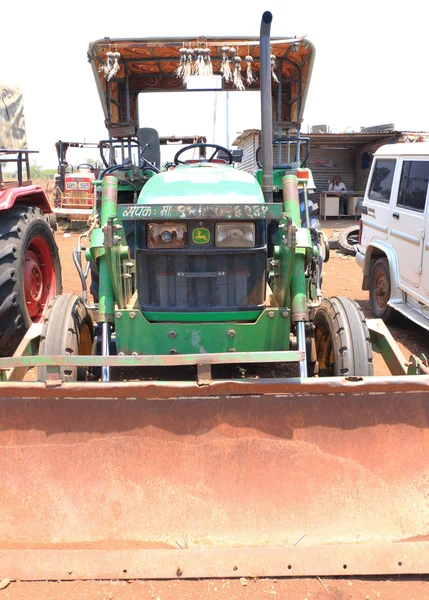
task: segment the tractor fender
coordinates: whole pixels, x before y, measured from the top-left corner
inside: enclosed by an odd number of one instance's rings
[[[44,213],[49,213],[53,212],[46,194],[42,187],[37,185],[29,185],[31,186],[9,188],[0,192],[0,211],[9,209],[18,204],[23,204],[27,206],[33,206],[39,208]]]
[[[380,240],[375,240],[365,250],[363,265],[363,282],[362,289],[369,289],[369,277],[372,260],[384,256],[387,258],[389,267],[391,286],[391,292],[389,304],[404,302],[404,295],[399,286],[399,271],[398,262],[395,250],[387,242]]]

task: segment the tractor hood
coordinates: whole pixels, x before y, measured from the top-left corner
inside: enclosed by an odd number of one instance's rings
[[[264,203],[264,198],[260,186],[254,177],[247,172],[233,168],[227,165],[201,163],[199,164],[180,166],[157,175],[151,178],[144,187],[138,199],[138,204],[178,204],[205,203],[228,204],[251,203]]]

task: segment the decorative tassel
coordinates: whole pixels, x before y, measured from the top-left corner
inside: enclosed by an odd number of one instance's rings
[[[273,80],[278,83],[279,81],[274,69],[275,69],[276,65],[276,56],[273,54],[272,53],[270,57],[271,65],[271,71]]]
[[[248,85],[250,85],[256,80],[253,76],[252,67],[253,60],[252,56],[248,55],[244,58],[247,64],[246,75],[246,80]]]
[[[228,53],[231,49],[227,46],[223,46],[221,49],[222,53],[222,62],[221,66],[220,71],[226,83],[232,80],[232,75],[229,61],[228,57]]]
[[[203,76],[205,73],[204,53],[204,49],[202,48],[198,48],[197,51],[197,57],[194,63],[195,69],[195,75],[199,76]]]
[[[113,53],[109,51],[106,54],[106,59],[105,64],[102,65],[98,70],[99,72],[103,72],[106,79],[108,78],[110,72],[113,65]]]
[[[185,67],[186,61],[186,54],[187,50],[186,47],[182,47],[179,49],[180,55],[180,60],[179,65],[175,73],[177,78],[182,78],[184,74]]]
[[[241,91],[245,91],[245,87],[242,80],[241,71],[241,59],[239,56],[235,56],[234,59],[235,66],[234,67],[233,83],[236,88]]]
[[[204,54],[203,52],[204,65],[205,65],[204,69],[205,75],[209,76],[213,76],[213,66],[211,60],[210,53],[211,55],[211,48],[207,47],[203,49]]]
[[[119,60],[121,56],[119,52],[113,52],[112,55],[112,65],[109,73],[107,77],[108,82],[109,81],[114,77],[116,76],[120,69]]]
[[[193,50],[190,48],[186,50],[186,61],[182,78],[183,78],[183,83],[186,83],[189,77],[192,73],[193,65]]]

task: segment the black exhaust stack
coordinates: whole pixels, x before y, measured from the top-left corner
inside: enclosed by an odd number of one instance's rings
[[[270,57],[271,53],[270,44],[270,33],[272,17],[272,13],[268,11],[263,13],[260,31],[260,81],[261,103],[261,129],[262,163],[262,191],[266,202],[273,202],[273,146],[272,141],[273,137],[272,126],[272,99],[271,70]]]

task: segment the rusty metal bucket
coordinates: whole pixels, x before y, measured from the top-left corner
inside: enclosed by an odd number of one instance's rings
[[[60,388],[48,388],[42,383],[4,383],[0,399],[0,572],[16,579],[141,578],[387,574],[429,573],[429,544],[425,540],[429,532],[429,377],[423,376],[389,378],[304,380],[270,382],[224,381],[201,387],[186,383],[63,384]]]

